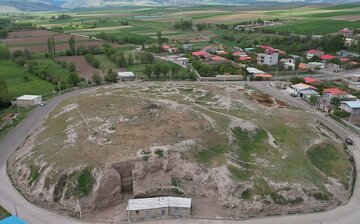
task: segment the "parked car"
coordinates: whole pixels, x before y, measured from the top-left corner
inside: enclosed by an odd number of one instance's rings
[[[353,140],[349,138],[345,138],[345,143],[348,145],[353,145]]]
[[[297,94],[293,93],[291,93],[290,96],[295,97],[297,97]]]

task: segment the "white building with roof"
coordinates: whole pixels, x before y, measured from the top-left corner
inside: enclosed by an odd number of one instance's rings
[[[130,81],[135,79],[135,74],[132,72],[118,72],[118,77],[120,81]]]
[[[359,116],[360,114],[360,101],[342,101],[339,108],[340,109],[355,116]]]
[[[128,221],[138,221],[152,219],[156,219],[174,217],[185,217],[187,218],[191,216],[192,200],[191,198],[171,197],[156,197],[154,198],[130,199],[128,202],[127,211]]]
[[[298,83],[300,84],[291,85],[291,86],[287,88],[287,90],[289,93],[296,94],[298,96],[303,97],[304,94],[303,93],[309,94],[311,92],[306,92],[309,91],[313,91],[311,90],[315,91],[316,89],[317,88],[303,83]]]
[[[42,96],[40,95],[22,95],[24,96],[17,97],[16,100],[16,105],[20,107],[29,107],[38,105],[42,103]]]

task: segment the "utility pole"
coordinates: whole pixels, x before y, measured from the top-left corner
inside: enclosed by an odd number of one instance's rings
[[[78,203],[79,211],[80,219],[84,218],[82,216],[82,211],[80,203],[80,202],[79,198],[77,201]]]
[[[58,82],[58,91],[60,95],[61,93],[61,91],[60,82]]]
[[[18,217],[19,217],[18,213],[15,202],[13,202],[14,207],[15,211],[15,215]]]

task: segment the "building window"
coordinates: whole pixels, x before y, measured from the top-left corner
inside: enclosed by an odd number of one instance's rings
[[[165,216],[165,210],[161,210],[161,215],[164,216]]]
[[[139,214],[139,210],[136,210],[135,213],[138,214]]]

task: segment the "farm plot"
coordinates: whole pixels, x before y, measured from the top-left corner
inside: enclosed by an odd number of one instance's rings
[[[65,61],[69,63],[75,63],[76,67],[76,71],[78,72],[80,76],[88,80],[91,80],[92,74],[96,72],[100,74],[102,74],[102,71],[98,69],[94,68],[85,60],[84,56],[63,56],[55,58],[58,61]]]
[[[9,34],[9,38],[19,38],[28,37],[49,36],[59,34],[57,33],[52,31],[44,30],[30,30],[26,31],[18,31],[10,32]]]

